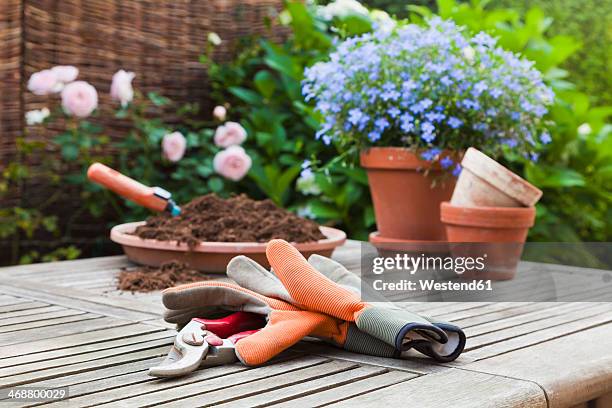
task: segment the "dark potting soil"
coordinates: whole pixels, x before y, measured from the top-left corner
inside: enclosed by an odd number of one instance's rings
[[[181,208],[181,214],[175,217],[165,214],[148,217],[145,225],[139,226],[133,233],[143,239],[154,239],[163,241],[174,240],[187,244],[191,249],[203,241],[230,242],[256,242],[263,243],[276,238],[298,243],[315,241],[326,238],[319,230],[319,225],[310,220],[304,219],[288,211],[278,207],[270,200],[255,201],[244,195],[239,195],[225,199],[221,198],[214,194],[209,194],[197,198]]]
[[[120,272],[117,277],[117,289],[135,292],[148,292],[156,290],[162,290],[180,284],[208,280],[209,278],[205,276],[202,272],[192,269],[186,264],[176,261],[170,261],[163,264],[159,267],[141,266],[134,269],[125,269]]]

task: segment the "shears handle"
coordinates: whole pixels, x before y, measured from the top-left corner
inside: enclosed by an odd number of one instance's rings
[[[123,197],[151,210],[158,212],[169,211],[176,215],[175,212],[180,210],[170,198],[170,193],[158,187],[149,187],[111,168],[100,163],[94,163],[88,168],[87,175],[90,180],[101,185]]]
[[[192,319],[202,324],[204,329],[209,331],[221,338],[228,338],[237,333],[262,328],[266,323],[264,315],[240,311],[220,319],[212,319],[196,318]]]

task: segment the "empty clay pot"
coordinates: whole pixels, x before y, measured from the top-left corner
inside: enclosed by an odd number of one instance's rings
[[[441,221],[445,224],[451,253],[453,257],[480,257],[485,255],[485,270],[467,270],[461,277],[471,278],[501,280],[511,279],[515,276],[517,267],[529,229],[534,224],[535,214],[535,207],[476,207],[456,206],[444,201],[441,205]]]
[[[451,204],[458,206],[472,207],[479,206],[502,207],[529,207],[535,205],[542,195],[543,192],[483,153],[473,148],[469,148],[465,154],[461,163],[463,169],[459,177],[451,199]]]
[[[420,159],[415,152],[405,148],[385,147],[383,148],[371,148],[361,153],[361,164],[367,171],[379,235],[388,239],[432,241],[444,241],[446,237],[444,227],[440,221],[439,204],[450,199],[455,183],[455,179],[447,178],[443,181],[443,171],[437,166],[432,167],[431,163]],[[438,178],[438,183],[432,187],[432,182]],[[427,177],[423,174],[425,170],[429,170]]]

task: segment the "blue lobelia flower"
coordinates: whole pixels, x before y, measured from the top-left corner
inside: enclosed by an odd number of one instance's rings
[[[391,118],[395,119],[396,118],[401,114],[401,110],[398,108],[394,106],[387,110],[387,112]]]
[[[425,151],[421,153],[421,157],[425,160],[427,161],[431,161],[435,160],[437,156],[441,153],[441,149],[437,148],[432,148],[430,149]]]
[[[543,144],[547,144],[551,142],[552,140],[550,133],[547,131],[543,131],[540,136],[540,140]]]
[[[371,142],[375,142],[379,140],[381,137],[381,132],[380,132],[376,130],[373,130],[368,133],[368,138]]]
[[[463,122],[459,119],[455,117],[450,117],[448,120],[448,124],[451,128],[456,129],[462,126]]]
[[[389,121],[386,118],[382,117],[373,122],[377,130],[382,132],[383,131],[390,125]]]
[[[454,163],[454,162],[450,157],[446,156],[440,160],[440,164],[443,169],[446,169],[451,167]]]
[[[435,129],[434,125],[428,122],[426,122],[421,125],[421,138],[428,143],[430,143],[436,138],[436,134],[434,133]]]
[[[400,116],[400,123],[401,121],[400,127],[402,131],[406,133],[410,133],[414,128],[414,122],[413,124],[414,117],[408,113],[405,113]]]
[[[456,177],[458,177],[460,174],[462,170],[461,164],[457,163],[454,168],[452,172],[452,175]]]

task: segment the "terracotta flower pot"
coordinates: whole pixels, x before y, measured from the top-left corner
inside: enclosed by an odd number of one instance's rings
[[[529,229],[534,224],[535,214],[535,207],[518,207],[514,208],[502,207],[474,207],[456,206],[444,201],[441,205],[441,221],[445,224],[451,253],[455,257],[480,257],[485,255],[485,270],[474,270],[466,271],[462,276],[468,278],[503,280],[511,279],[515,276],[517,267]]]
[[[529,207],[535,205],[542,195],[542,191],[481,152],[473,148],[469,148],[465,154],[461,163],[463,169],[459,177],[451,199],[451,205],[471,207],[478,206],[503,207]]]
[[[415,152],[405,148],[385,147],[383,148],[371,148],[361,153],[361,164],[367,171],[379,235],[386,238],[405,240],[444,241],[446,237],[444,228],[440,221],[439,204],[450,199],[455,183],[454,179],[447,179],[431,186],[436,177],[442,178],[443,174],[439,167],[432,167],[431,163],[420,159]],[[426,170],[430,170],[427,176],[422,173]]]

